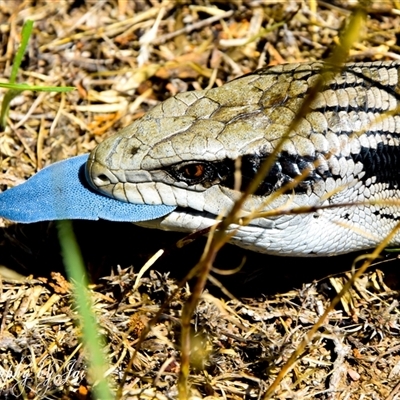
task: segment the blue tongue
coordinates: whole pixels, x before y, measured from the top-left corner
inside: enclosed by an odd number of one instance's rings
[[[55,163],[43,169],[24,183],[0,194],[0,216],[16,222],[27,223],[52,220],[73,219],[98,220],[99,218],[112,221],[120,221],[135,222],[155,219],[171,213],[176,207],[163,205],[149,205],[125,203],[102,195],[94,191],[86,182],[84,168],[89,154],[85,154]]]

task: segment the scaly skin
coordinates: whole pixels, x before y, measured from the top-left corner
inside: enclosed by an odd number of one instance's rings
[[[106,140],[93,150],[87,165],[87,174],[92,186],[107,195],[128,202],[179,206],[173,213],[161,219],[147,222],[146,226],[188,232],[214,224],[216,215],[226,215],[241,192],[235,190],[235,160],[241,159],[242,191],[253,177],[259,165],[273,150],[292,122],[310,88],[319,77],[323,62],[282,65],[259,70],[214,89],[182,93],[163,102],[115,136]],[[387,111],[396,109],[400,103],[399,62],[348,63],[340,74],[327,66],[327,77],[323,89],[311,103],[311,109],[302,119],[285,143],[269,175],[254,195],[248,199],[242,211],[243,217],[259,206],[265,211],[277,208],[291,209],[300,206],[316,206],[354,202],[372,202],[400,198],[400,115],[382,115]],[[320,210],[306,214],[288,215],[254,219],[248,226],[240,226],[232,241],[237,245],[270,254],[306,256],[339,254],[373,247],[389,233],[400,217],[399,207],[392,204],[360,204],[353,207],[342,207]],[[273,193],[308,168],[312,171],[292,192],[281,195],[272,202],[268,201]],[[400,245],[400,235],[396,235],[392,245]]]

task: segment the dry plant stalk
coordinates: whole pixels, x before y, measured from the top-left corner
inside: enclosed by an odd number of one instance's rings
[[[238,201],[236,201],[232,209],[219,225],[215,231],[210,233],[211,239],[199,263],[196,267],[198,276],[191,295],[182,312],[182,352],[181,367],[178,384],[180,400],[186,400],[189,395],[188,383],[190,360],[190,322],[206,283],[216,256],[221,247],[228,242],[231,236],[225,232],[231,224],[238,223],[238,215],[247,198],[256,191],[260,184],[271,169],[276,158],[289,136],[296,128],[304,116],[309,112],[311,104],[326,82],[326,75],[323,69],[321,75],[303,102],[299,111],[291,123],[285,134],[279,140],[271,155],[264,161],[253,180]],[[346,59],[353,44],[357,41],[366,17],[366,3],[359,8],[355,10],[342,34],[342,42],[335,49],[327,61],[329,64],[337,66],[339,72]],[[292,367],[297,358],[330,312],[340,300],[357,277],[361,275],[372,262],[365,263],[362,267],[336,297],[320,319],[307,336],[282,370],[265,395],[265,399],[270,398],[279,383],[285,375],[288,369]],[[374,251],[372,260],[376,258],[384,248],[394,233],[393,233]]]

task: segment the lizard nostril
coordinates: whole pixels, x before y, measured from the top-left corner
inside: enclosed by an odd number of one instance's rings
[[[119,182],[118,178],[113,174],[113,172],[107,169],[100,163],[95,160],[91,160],[90,157],[87,163],[85,171],[86,179],[90,186],[96,190],[102,190],[106,189],[110,185],[114,185]]]
[[[108,185],[117,183],[118,181],[115,176],[114,177],[112,173],[108,173],[101,171],[96,171],[96,169],[101,169],[99,168],[93,168],[92,171],[91,175],[89,179],[97,188],[101,188]]]
[[[104,174],[101,174],[99,175],[94,179],[102,181],[104,183],[110,184],[108,183],[110,183],[110,179]]]

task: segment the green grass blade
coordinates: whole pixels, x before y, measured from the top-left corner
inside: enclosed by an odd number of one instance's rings
[[[26,20],[23,26],[21,37],[21,43],[15,56],[12,68],[9,83],[15,83],[18,72],[30,38],[33,27],[33,20]]]
[[[6,126],[6,120],[12,99],[25,90],[45,92],[66,92],[74,90],[74,87],[62,87],[29,85],[24,83],[20,84],[16,83],[17,74],[23,59],[33,28],[33,21],[27,20],[23,26],[21,36],[21,42],[14,59],[10,76],[9,83],[0,83],[0,88],[4,88],[9,90],[4,96],[1,104],[0,117],[0,130],[3,131]]]
[[[25,90],[37,91],[48,92],[68,92],[76,89],[74,88],[76,87],[64,86],[60,87],[54,86],[28,85],[30,84],[20,83],[0,83],[0,88],[4,88],[21,92]]]
[[[0,131],[4,130],[6,126],[6,118],[7,118],[10,106],[10,103],[14,97],[15,97],[21,92],[18,90],[9,90],[9,91],[5,93],[3,99],[1,103],[0,118]]]
[[[104,356],[103,349],[99,335],[99,328],[96,322],[93,310],[91,299],[87,289],[88,285],[88,281],[79,247],[76,241],[71,221],[67,220],[57,221],[58,234],[64,263],[70,280],[74,286],[74,295],[81,321],[81,328],[83,335],[83,341],[89,366],[89,378],[93,387],[94,398],[106,400],[115,398],[110,389],[110,385],[105,377],[105,373],[108,367],[107,363]]]

